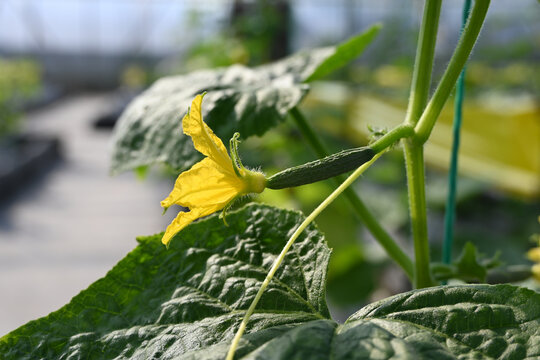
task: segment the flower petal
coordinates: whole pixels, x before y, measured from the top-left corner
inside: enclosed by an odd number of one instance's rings
[[[218,206],[211,206],[209,207],[202,207],[196,208],[186,212],[180,212],[167,228],[162,238],[162,243],[167,246],[173,237],[179,232],[195,220],[202,217],[209,215],[215,212],[221,208]]]
[[[167,208],[172,205],[175,204],[191,208],[218,205],[225,206],[232,199],[245,190],[245,185],[242,179],[238,178],[235,174],[223,169],[210,158],[205,158],[194,166],[189,170],[179,175],[176,181],[173,189],[166,199],[161,202],[161,206]]]
[[[193,141],[195,149],[212,159],[225,168],[230,167],[232,170],[232,162],[223,143],[204,122],[201,113],[201,106],[203,95],[197,95],[193,101],[189,113],[182,119],[183,129],[184,133],[190,136]]]

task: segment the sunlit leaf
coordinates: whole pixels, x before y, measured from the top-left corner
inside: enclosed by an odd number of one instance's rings
[[[30,322],[0,339],[0,359],[223,359],[245,311],[253,299],[268,269],[295,226],[303,218],[299,213],[258,205],[251,205],[229,215],[229,228],[216,215],[190,225],[174,239],[168,251],[160,242],[160,235],[139,238],[140,245],[104,277],[79,294],[67,305],[46,317]],[[540,293],[509,285],[482,285],[442,286],[403,293],[366,306],[341,325],[329,319],[324,293],[329,252],[321,233],[311,225],[293,246],[261,300],[238,347],[236,359],[391,359],[395,358],[428,359],[534,359],[540,358]]]
[[[182,133],[181,120],[195,95],[208,91],[203,104],[202,112],[206,122],[223,141],[227,142],[234,132],[240,132],[243,138],[255,135],[259,136],[282,121],[291,109],[300,103],[308,90],[306,82],[327,74],[345,65],[358,56],[377,33],[379,26],[374,26],[366,32],[351,39],[341,45],[303,51],[277,62],[253,68],[237,65],[226,68],[198,71],[189,74],[162,78],[132,102],[121,116],[115,129],[111,171],[115,173],[157,163],[167,163],[179,171],[188,168],[200,159],[200,154],[194,150],[188,137]]]
[[[107,275],[73,298],[69,304],[43,318],[30,322],[0,339],[0,359],[169,359],[231,339],[244,314],[254,297],[273,261],[286,241],[290,232],[303,217],[298,213],[254,204],[228,215],[229,228],[216,215],[190,225],[173,239],[168,250],[161,243],[161,234],[139,238],[139,246],[118,263]],[[327,262],[330,252],[322,236],[312,225],[296,242],[260,302],[257,312],[250,323],[248,333],[271,329],[258,335],[259,342],[282,333],[303,322],[329,317],[324,295]],[[250,347],[258,347],[256,341]]]

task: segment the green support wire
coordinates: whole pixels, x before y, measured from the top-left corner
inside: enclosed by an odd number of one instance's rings
[[[442,262],[448,264],[451,262],[453,239],[453,232],[455,213],[456,199],[458,156],[460,141],[460,132],[462,120],[462,110],[464,94],[464,81],[466,68],[464,67],[457,81],[456,93],[454,105],[453,136],[453,140],[449,172],[448,183],[447,205],[445,214],[443,251]],[[469,15],[471,2],[470,0],[465,0],[463,10],[461,32],[463,30]]]

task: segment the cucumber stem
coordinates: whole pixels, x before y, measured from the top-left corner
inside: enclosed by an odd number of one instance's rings
[[[408,186],[409,202],[409,209],[411,218],[412,232],[414,244],[415,260],[414,287],[418,289],[434,285],[430,271],[430,258],[428,238],[427,216],[425,194],[423,145],[413,144],[411,140],[407,140],[404,145],[404,150],[406,165]]]
[[[411,125],[415,125],[420,117],[426,105],[429,95],[430,86],[438,26],[442,0],[427,0],[425,4],[419,36],[416,53],[408,105],[405,123]]]
[[[397,142],[403,138],[410,137],[414,135],[414,129],[411,125],[403,124],[396,127],[368,146],[372,149],[377,153],[383,151],[397,143]]]
[[[425,196],[423,146],[418,146],[407,140],[403,145],[406,167],[409,201],[409,210],[411,221],[415,255],[415,267],[413,284],[415,288],[421,288],[433,285],[433,281],[431,280]],[[442,0],[427,0],[425,4],[417,48],[410,94],[406,117],[404,123],[412,126],[417,123],[427,102],[429,94],[435,47]]]

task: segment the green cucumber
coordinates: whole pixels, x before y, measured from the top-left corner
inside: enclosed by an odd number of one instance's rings
[[[314,161],[298,166],[281,171],[272,176],[267,178],[266,187],[272,189],[280,189],[299,186],[320,181],[354,170],[363,164],[369,161],[375,156],[376,152],[369,147],[362,147],[342,151],[319,160]]]

